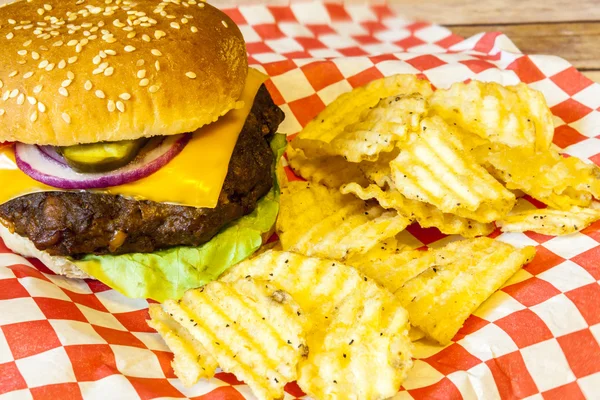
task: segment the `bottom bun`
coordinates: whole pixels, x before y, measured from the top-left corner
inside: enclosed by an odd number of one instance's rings
[[[63,275],[70,278],[77,278],[81,279],[90,278],[90,276],[83,272],[73,263],[64,257],[52,256],[47,253],[36,248],[32,241],[15,233],[11,233],[4,225],[0,224],[0,235],[6,246],[12,251],[25,257],[30,257],[39,259],[42,263],[55,273],[59,275]]]
[[[92,278],[84,272],[79,269],[75,264],[65,257],[56,256],[52,256],[47,253],[36,248],[32,241],[15,233],[11,233],[8,228],[0,223],[0,237],[4,242],[7,248],[16,253],[25,257],[37,258],[46,266],[55,273],[59,275],[63,275],[70,278],[76,278],[81,279]],[[275,225],[270,230],[262,235],[263,245],[275,232]]]

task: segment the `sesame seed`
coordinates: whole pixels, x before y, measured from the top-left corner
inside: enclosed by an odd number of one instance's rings
[[[158,71],[160,71],[160,64],[158,60],[155,62],[155,69]]]
[[[68,97],[69,94],[66,88],[62,87],[61,87],[58,89],[58,93],[63,96],[66,97]]]
[[[47,65],[45,69],[47,71],[52,71],[54,69],[55,65],[54,63],[51,63]]]
[[[4,109],[0,109],[0,116],[3,116],[5,114],[5,110]]]
[[[192,33],[197,33],[198,31],[197,27],[193,26],[190,28],[190,29]]]
[[[68,79],[73,80],[75,79],[75,74],[73,72],[69,71],[68,70],[67,75]]]
[[[146,78],[142,79],[139,83],[139,86],[144,87],[148,85],[149,84],[149,80]]]
[[[93,75],[97,75],[103,73],[103,70],[99,68],[97,68],[93,70],[92,73]]]
[[[110,67],[105,70],[104,69],[104,74],[105,76],[109,76],[113,75],[114,71],[114,68],[112,67]]]
[[[2,99],[4,101],[8,100],[10,93],[9,91],[5,91],[3,94]]]
[[[46,107],[43,103],[39,102],[37,104],[38,111],[42,113],[44,113],[46,111]]]
[[[136,62],[136,66],[138,66],[139,67],[144,65],[145,63],[146,62],[142,59],[141,59]]]
[[[19,91],[18,89],[14,89],[10,92],[9,97],[9,98],[13,98],[17,97],[18,93],[19,95]]]
[[[41,57],[40,56],[37,52],[33,51],[32,50],[31,55],[31,56],[33,60],[37,60]]]
[[[9,24],[13,24],[12,25],[16,24],[16,21],[13,19],[8,19]]]
[[[156,85],[152,85],[154,86],[150,86],[148,90],[149,90],[150,93],[156,93],[158,91],[160,87]]]
[[[180,25],[179,24],[175,22],[171,22],[170,24],[171,28],[178,29],[180,29]]]
[[[182,18],[181,21],[182,24],[187,24],[189,20],[186,18]]]
[[[2,81],[0,79],[0,87],[1,89],[4,85]]]
[[[142,79],[145,78],[146,74],[146,70],[139,70],[137,73],[137,77],[138,79]]]
[[[152,49],[151,52],[154,56],[160,56],[164,55],[160,51],[156,49]]]
[[[120,98],[125,101],[130,100],[131,96],[129,93],[123,93],[119,95],[119,99]]]
[[[82,46],[81,44],[77,44],[75,48],[76,53],[80,53],[82,50]]]
[[[27,95],[27,100],[31,105],[35,105],[37,102],[37,101],[34,97],[28,96]]]
[[[24,94],[23,93],[19,94],[19,95],[17,99],[17,104],[20,105],[24,104],[25,98]]]
[[[72,46],[70,47],[77,45],[78,43],[78,41],[76,40],[69,40],[71,41],[67,42],[67,46]]]
[[[198,6],[200,8],[204,8],[204,3],[199,3]]]
[[[71,122],[71,119],[69,115],[69,114],[63,112],[62,115],[61,114],[63,120],[68,124],[72,123]]]
[[[112,37],[105,38],[103,37],[104,40],[108,43],[113,43],[117,41],[118,40],[114,39],[114,37],[110,36]]]
[[[75,63],[78,59],[78,57],[76,56],[72,56],[74,57],[71,57],[68,59],[68,63],[71,64]]]
[[[104,51],[100,50],[98,56],[102,59],[107,58],[107,54]]]
[[[48,4],[44,4],[44,6],[43,6],[46,11],[50,11],[52,10],[52,6]]]
[[[125,46],[124,50],[127,52],[132,52],[136,50],[136,48],[130,45],[126,46]]]
[[[91,81],[87,80],[84,85],[84,89],[88,91],[92,89],[93,85]]]
[[[15,35],[11,32],[10,32],[6,35],[6,39],[11,40],[14,36]]]
[[[38,68],[42,69],[48,66],[49,62],[46,60],[44,60],[39,63]]]
[[[17,62],[18,64],[23,65],[27,63],[27,61],[25,60],[18,60]]]
[[[151,40],[150,36],[146,34],[145,34],[143,35],[142,36],[142,40],[144,40],[146,42],[150,42]]]
[[[100,64],[102,59],[100,56],[95,56],[92,60],[93,64],[96,65]]]
[[[158,40],[161,38],[166,36],[166,34],[165,32],[160,30],[156,30],[154,33],[154,37]]]
[[[131,32],[127,34],[127,38],[129,38],[130,39],[135,37],[136,36],[136,32]]]
[[[43,87],[42,85],[37,85],[35,88],[34,86],[33,93],[38,94],[42,91]]]
[[[228,26],[226,22],[227,21],[222,20],[221,22],[224,27],[227,28],[228,28]]]
[[[60,69],[64,69],[66,66],[66,61],[63,59],[64,60],[60,60],[57,66]]]
[[[191,72],[186,72],[186,76],[191,79],[194,79],[198,76],[195,73]]]
[[[126,25],[122,23],[119,19],[117,19],[113,21],[113,25],[116,27],[122,28],[122,27],[126,26]]]
[[[123,113],[124,111],[125,113],[125,106],[123,102],[119,101],[116,102],[116,107],[119,111]]]
[[[108,100],[107,107],[109,112],[114,112],[116,108],[115,102],[112,100]]]
[[[18,55],[23,56],[27,55],[28,51],[27,53],[27,50],[19,50],[17,53]]]
[[[38,115],[37,111],[35,111],[31,114],[30,119],[31,122],[36,122],[37,118],[38,120]]]
[[[18,73],[18,71],[13,71],[7,76],[12,77],[13,77],[17,75]]]
[[[105,97],[105,96],[104,92],[100,90],[96,90],[95,93],[95,95],[99,98],[104,99]]]
[[[68,80],[64,80],[61,84],[61,87],[65,88],[69,86],[72,82],[72,80],[70,79],[66,79]]]
[[[33,72],[32,71],[25,73],[23,76],[24,79],[27,79],[31,77],[32,75],[33,77]]]
[[[98,67],[99,69],[103,71],[107,68],[108,68],[109,64],[108,62],[105,62],[101,63]]]
[[[109,55],[115,56],[117,54],[116,51],[108,49],[109,50],[105,50],[105,52],[108,56]]]

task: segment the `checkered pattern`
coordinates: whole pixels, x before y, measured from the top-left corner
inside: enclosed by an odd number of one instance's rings
[[[485,33],[463,40],[440,26],[406,21],[394,16],[387,7],[346,6],[305,2],[286,7],[251,6],[227,10],[246,36],[251,63],[273,77],[267,83],[276,102],[287,114],[281,130],[292,136],[339,94],[386,75],[403,72],[417,74],[430,80],[437,87],[447,87],[451,82],[473,79],[511,84],[522,81],[543,92],[555,116],[556,132],[555,143],[569,154],[600,163],[600,86],[579,74],[568,62],[553,56],[525,56],[501,33]],[[580,233],[558,238],[526,233],[492,234],[509,243],[537,245],[537,257],[476,311],[448,347],[442,348],[423,342],[416,343],[414,368],[397,397],[401,399],[511,399],[515,398],[558,399],[600,398],[600,222]],[[156,333],[146,326],[147,301],[127,299],[96,281],[78,281],[55,276],[36,260],[26,260],[11,253],[0,241],[0,398],[69,399],[129,399],[172,398],[241,399],[251,397],[249,389],[231,375],[222,373],[193,387],[185,389],[175,377],[170,366],[171,355]],[[404,234],[419,245],[438,246],[449,240],[433,229],[411,226]],[[287,399],[304,396],[295,383],[286,386]]]

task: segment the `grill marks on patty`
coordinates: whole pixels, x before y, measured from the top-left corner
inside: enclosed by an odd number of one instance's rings
[[[208,241],[225,225],[253,211],[258,200],[269,191],[273,183],[271,171],[273,155],[268,143],[271,135],[275,133],[284,116],[282,111],[274,104],[264,85],[259,90],[250,113],[235,146],[217,206],[211,209],[180,206],[148,201],[138,201],[114,195],[85,192],[46,192],[30,194],[10,201],[0,206],[0,217],[13,227],[16,233],[33,241],[37,248],[58,256],[81,256],[87,254],[120,254],[136,252],[150,252],[174,246],[197,246]]]

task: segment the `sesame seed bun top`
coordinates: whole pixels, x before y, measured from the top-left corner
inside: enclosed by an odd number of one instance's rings
[[[170,135],[193,131],[214,121],[234,107],[242,92],[248,68],[244,40],[237,26],[224,13],[199,0],[57,0],[25,0],[0,8],[0,94],[0,142],[7,141],[65,146],[83,143],[125,140],[158,135]]]

